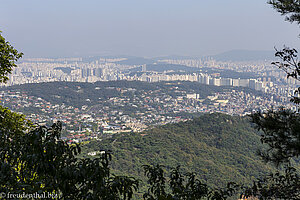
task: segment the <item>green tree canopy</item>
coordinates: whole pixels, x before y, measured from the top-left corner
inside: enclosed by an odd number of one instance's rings
[[[298,0],[270,0],[269,2],[273,7],[275,9],[281,14],[286,16],[286,20],[291,22],[291,23],[295,22],[298,24],[300,24],[300,1]]]
[[[292,165],[291,161],[294,159],[298,160],[300,155],[300,117],[299,112],[295,112],[282,108],[279,110],[272,110],[262,113],[254,113],[252,116],[252,120],[256,125],[258,129],[262,131],[261,142],[268,146],[267,150],[263,151],[259,151],[259,155],[267,162],[273,163],[277,166],[282,166],[285,168],[285,172],[281,172],[273,173],[254,182],[253,186],[245,190],[245,196],[247,197],[254,196],[260,199],[300,199],[300,179],[299,172]],[[282,50],[276,50],[275,56],[281,60],[272,63],[287,74],[287,78],[292,78],[300,80],[300,63],[298,60],[298,53],[296,49],[286,47]],[[286,16],[286,20],[300,24],[300,0],[272,0],[268,2],[280,13]],[[300,104],[300,100],[299,96],[300,88],[298,88],[290,100],[296,104]]]
[[[0,33],[0,83],[3,82],[5,83],[8,79],[7,75],[11,73],[13,69],[13,68],[17,66],[15,62],[22,57],[23,53],[19,53],[14,47],[10,45],[10,43],[6,41],[4,37],[1,34],[1,30]]]
[[[60,198],[67,199],[131,199],[135,190],[138,188],[138,181],[133,178],[121,176],[111,176],[109,164],[111,158],[109,153],[104,153],[93,159],[86,158],[81,160],[75,156],[81,152],[79,144],[68,144],[60,139],[61,128],[61,122],[55,123],[50,128],[44,127],[34,127],[21,115],[12,112],[6,108],[0,107],[0,188],[1,192],[28,193],[43,192],[56,193]]]

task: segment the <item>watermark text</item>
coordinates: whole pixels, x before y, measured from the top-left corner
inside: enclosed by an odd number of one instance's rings
[[[45,192],[39,193],[38,192],[32,193],[27,193],[23,192],[23,193],[4,192],[0,192],[0,199],[57,199],[59,197],[58,194],[49,192]]]

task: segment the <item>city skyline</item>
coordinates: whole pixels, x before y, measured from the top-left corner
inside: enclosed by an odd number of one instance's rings
[[[284,45],[295,47],[299,47],[298,34],[298,25],[285,22],[283,17],[274,10],[264,1],[255,0],[239,1],[235,0],[223,1],[196,1],[192,0],[186,1],[173,0],[157,1],[139,1],[135,0],[123,1],[118,0],[112,1],[96,1],[92,0],[83,2],[77,1],[45,1],[41,2],[33,0],[23,2],[13,1],[3,1],[0,11],[0,28],[4,37],[28,57],[76,57],[94,55],[128,55],[150,57],[169,55],[177,55],[200,56],[211,55],[235,49],[260,50],[272,50],[274,46],[280,48]]]

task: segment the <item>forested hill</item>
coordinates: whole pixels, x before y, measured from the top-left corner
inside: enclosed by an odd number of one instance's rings
[[[242,183],[250,183],[253,178],[270,171],[271,168],[263,163],[256,154],[256,150],[262,147],[257,132],[250,123],[248,118],[237,117],[216,113],[212,114],[205,114],[199,118],[190,121],[174,124],[170,124],[155,128],[142,133],[137,133],[120,135],[116,135],[111,138],[100,141],[94,141],[87,144],[83,147],[83,152],[87,153],[96,150],[111,150],[113,154],[112,168],[118,173],[124,174],[125,173],[138,178],[143,179],[143,174],[142,165],[157,163],[164,165],[169,169],[180,164],[184,170],[191,172],[195,172],[210,184],[217,186],[222,185],[229,181],[234,181]]]
[[[109,98],[118,97],[130,97],[134,94],[138,96],[150,91],[159,91],[160,94],[167,94],[173,97],[177,97],[183,94],[177,93],[174,88],[184,91],[187,93],[199,93],[201,98],[204,98],[215,93],[231,90],[234,87],[226,86],[217,87],[219,86],[206,85],[196,82],[181,81],[167,82],[158,82],[152,83],[137,81],[115,81],[99,82],[101,81],[93,83],[75,82],[57,82],[35,83],[16,85],[8,87],[0,88],[0,90],[7,90],[26,93],[30,96],[39,97],[47,101],[57,104],[64,104],[76,107],[80,107],[84,105],[92,106],[101,103]],[[235,87],[234,89],[248,92],[262,96],[262,93],[249,88]],[[129,89],[123,92],[119,89]]]

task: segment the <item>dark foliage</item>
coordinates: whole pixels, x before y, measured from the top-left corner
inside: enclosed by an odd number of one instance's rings
[[[260,199],[280,199],[299,200],[300,198],[300,179],[299,175],[294,168],[290,167],[289,167],[284,171],[286,172],[282,173],[278,172],[274,174],[271,174],[255,182],[254,183],[252,188],[246,189],[245,193],[245,197],[249,197],[254,196]]]
[[[276,61],[278,62],[275,62],[271,63],[275,65],[279,68],[286,72],[287,76],[287,78],[291,77],[297,79],[298,79],[300,72],[300,68],[299,70],[300,64],[297,60],[297,53],[298,53],[296,49],[291,49],[287,47],[284,48],[284,49],[280,51],[276,49],[276,51],[275,56],[282,60],[282,62]]]
[[[272,64],[276,66],[280,69],[281,69],[287,74],[287,78],[293,78],[299,80],[300,80],[300,61],[298,61],[298,57],[297,53],[298,53],[296,49],[291,49],[287,47],[286,47],[282,50],[276,50],[275,56],[279,58],[282,61],[273,62]],[[295,90],[294,95],[291,99],[291,102],[295,102],[293,103],[298,104],[300,103],[299,93],[300,95],[300,88],[299,88]]]
[[[292,159],[298,159],[300,155],[300,115],[298,113],[283,109],[276,111],[269,111],[265,113],[256,113],[251,116],[258,129],[262,130],[261,142],[268,145],[268,149],[264,151],[259,151],[259,155],[267,162],[273,163],[278,167],[284,164],[285,172],[270,173],[268,176],[261,178],[254,182],[252,187],[246,189],[244,193],[246,197],[254,196],[260,199],[300,199],[300,180],[299,173],[295,167],[291,167]]]
[[[1,30],[0,32],[0,83],[4,82],[5,83],[8,79],[7,75],[11,73],[13,68],[17,66],[16,65],[15,62],[22,57],[23,54],[22,53],[18,53],[18,51],[11,46],[9,42],[5,41],[5,39],[1,34]]]
[[[31,125],[20,115],[11,112],[7,109],[1,107],[0,120],[0,163],[1,169],[0,174],[1,192],[8,192],[21,193],[48,192],[55,193],[65,199],[131,199],[135,190],[138,188],[138,181],[133,178],[128,177],[111,175],[109,165],[111,157],[109,153],[105,153],[94,159],[80,159],[75,156],[81,153],[80,145],[74,144],[68,144],[60,139],[61,127],[61,122],[53,124],[52,128],[42,127],[30,128]]]
[[[265,113],[256,113],[252,115],[252,120],[256,125],[258,129],[263,131],[261,138],[261,142],[268,145],[269,148],[265,151],[260,151],[260,155],[265,161],[274,163],[278,166],[282,163],[286,163],[290,161],[291,158],[296,158],[300,156],[300,117],[299,113],[296,113],[289,110],[282,109],[277,111],[269,111]]]
[[[300,1],[298,0],[270,0],[268,3],[272,5],[274,9],[275,9],[281,14],[286,16],[286,20],[292,22],[290,23],[295,22],[298,24],[300,24]]]
[[[260,151],[259,154],[266,162],[274,163],[277,167],[284,164],[285,172],[282,173],[278,172],[269,174],[269,175],[254,182],[252,187],[245,190],[245,197],[255,197],[261,199],[300,199],[300,181],[299,173],[291,164],[291,159],[298,159],[300,154],[300,117],[299,112],[293,112],[283,108],[274,112],[273,110],[263,113],[255,113],[251,116],[258,129],[263,131],[261,139],[262,143],[267,144],[268,148],[266,151]],[[272,64],[283,70],[287,74],[287,78],[293,78],[300,81],[300,63],[297,58],[297,50],[286,47],[282,50],[276,50],[275,56],[279,58],[282,61],[273,62]],[[300,0],[271,0],[269,2],[277,11],[286,16],[286,20],[300,24]],[[290,100],[296,104],[300,104],[300,100],[299,96],[300,88],[298,88]]]
[[[227,187],[218,189],[211,188],[206,184],[199,180],[194,173],[189,173],[183,174],[181,171],[179,165],[171,170],[170,175],[167,180],[164,173],[164,167],[160,165],[151,166],[149,165],[144,165],[145,174],[148,178],[148,182],[150,186],[147,191],[143,196],[145,200],[198,200],[202,199],[215,200],[224,200],[235,195],[239,188],[238,184],[232,183],[228,183]]]

